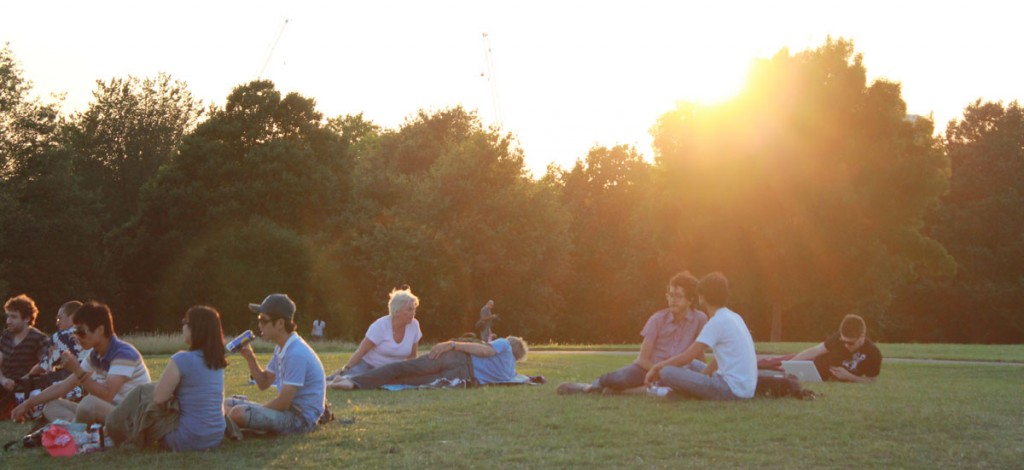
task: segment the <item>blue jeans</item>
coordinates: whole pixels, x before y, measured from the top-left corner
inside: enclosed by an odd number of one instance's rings
[[[330,382],[336,378],[342,376],[347,376],[349,377],[362,374],[371,370],[375,368],[364,360],[360,360],[360,362],[348,369],[341,373],[337,374],[332,374],[326,378],[326,382]]]
[[[597,390],[601,388],[606,388],[616,391],[620,391],[644,385],[646,375],[648,371],[633,363],[616,370],[602,375],[592,383],[592,389]]]
[[[736,400],[741,399],[734,394],[729,386],[721,376],[717,374],[709,376],[701,372],[706,368],[706,364],[698,360],[694,360],[689,365],[681,367],[664,367],[660,373],[660,384],[671,388],[675,391],[686,396],[707,400]]]
[[[348,377],[357,388],[366,390],[378,388],[385,384],[400,385],[425,385],[441,378],[470,380],[472,368],[470,354],[454,351],[447,351],[436,359],[432,359],[426,354],[414,359],[397,362],[375,368],[365,373]]]

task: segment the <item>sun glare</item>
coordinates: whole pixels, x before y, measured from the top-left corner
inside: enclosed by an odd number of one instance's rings
[[[729,100],[739,94],[746,80],[749,68],[749,62],[723,59],[713,60],[703,64],[698,72],[689,77],[687,85],[682,91],[680,98],[685,101],[706,106],[716,105]]]

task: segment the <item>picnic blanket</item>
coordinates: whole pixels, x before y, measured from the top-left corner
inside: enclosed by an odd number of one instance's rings
[[[389,391],[436,389],[450,389],[467,388],[472,385],[467,381],[458,378],[454,379],[441,378],[428,384],[416,386],[412,385],[389,384],[381,386],[380,388]],[[497,385],[540,385],[546,383],[546,379],[542,376],[529,376],[517,374],[512,381],[487,384],[488,386]]]

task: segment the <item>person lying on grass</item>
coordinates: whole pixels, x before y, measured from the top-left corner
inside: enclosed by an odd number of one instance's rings
[[[700,300],[703,307],[712,316],[694,343],[682,353],[652,366],[644,381],[649,385],[657,381],[686,396],[709,400],[732,400],[749,399],[754,396],[757,382],[756,353],[751,335],[741,316],[726,307],[729,285],[727,278],[719,272],[706,275],[700,282]],[[703,358],[707,348],[713,349],[714,359],[707,365],[696,359]]]
[[[866,338],[866,326],[862,317],[851,314],[844,317],[838,331],[824,341],[793,356],[790,360],[813,360],[818,371],[823,380],[864,383],[874,383],[879,374],[882,361],[882,354],[875,344]]]
[[[392,289],[388,304],[389,314],[379,318],[371,324],[358,348],[343,367],[327,377],[328,384],[344,376],[357,375],[378,367],[393,363],[416,358],[419,345],[422,334],[419,322],[415,319],[416,311],[419,305],[419,300],[408,287]]]
[[[442,378],[451,380],[458,379],[475,382],[480,385],[511,382],[516,376],[516,362],[525,358],[528,352],[528,346],[522,338],[510,336],[494,340],[488,344],[448,341],[439,343],[432,348],[429,354],[415,359],[394,363],[376,368],[359,375],[342,377],[331,384],[331,388],[343,390],[362,389],[366,390],[378,388],[383,385],[410,385],[415,386],[428,384]]]
[[[631,388],[643,386],[646,374],[654,364],[675,356],[681,353],[691,346],[709,319],[704,312],[695,309],[698,299],[698,280],[687,271],[676,274],[669,280],[666,293],[668,308],[655,312],[648,320],[641,333],[643,340],[638,357],[633,363],[614,371],[603,374],[590,384],[578,383],[561,383],[556,391],[560,394],[592,393],[605,391],[620,392]]]
[[[43,416],[50,421],[60,419],[90,424],[103,423],[106,417],[125,397],[135,386],[150,383],[150,376],[142,356],[134,346],[117,338],[114,331],[113,316],[107,305],[96,302],[87,302],[74,315],[75,335],[83,349],[93,349],[87,358],[81,362],[70,352],[65,352],[62,357],[63,367],[72,373],[67,378],[50,386],[37,395],[30,397],[12,411],[12,418],[19,422],[31,408],[44,403]],[[80,386],[89,394],[78,403],[63,399],[75,386]]]

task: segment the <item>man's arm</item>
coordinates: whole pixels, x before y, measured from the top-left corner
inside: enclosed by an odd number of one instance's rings
[[[654,364],[651,358],[653,354],[655,339],[649,336],[645,337],[641,345],[640,352],[638,358],[634,363],[645,370],[650,370]]]
[[[94,381],[91,373],[86,373],[80,381],[82,388],[90,394],[95,396],[109,403],[113,401],[114,397],[119,393],[122,387],[130,378],[122,375],[108,375],[105,382],[101,383]]]
[[[63,380],[48,387],[38,394],[30,397],[12,411],[11,416],[14,421],[20,421],[23,417],[31,408],[41,404],[47,403],[55,399],[64,397],[80,383],[75,375],[71,375]]]
[[[246,344],[239,349],[239,353],[246,361],[252,377],[261,391],[270,387],[273,383],[275,376],[274,372],[266,371],[259,365],[250,344]]]
[[[650,384],[659,379],[661,369],[667,366],[679,367],[688,364],[699,357],[703,356],[705,351],[709,346],[700,342],[695,342],[683,352],[677,355],[656,364],[649,370],[645,378],[645,383]]]
[[[282,385],[279,395],[262,406],[279,411],[287,411],[291,406],[294,398],[298,391],[299,387],[294,385]]]
[[[129,380],[129,376],[119,375],[108,375],[106,381],[103,383],[96,382],[92,377],[92,372],[84,370],[78,361],[78,359],[67,350],[62,355],[62,360],[65,368],[77,379],[84,390],[90,394],[107,402],[112,402],[114,397],[117,395],[124,383]]]
[[[710,377],[716,372],[718,368],[718,364],[715,358],[713,356],[711,360],[702,372],[704,374]]]
[[[824,342],[822,342],[803,351],[799,353],[790,360],[811,360],[828,352],[827,348],[825,347]]]
[[[489,357],[498,354],[491,345],[487,344],[471,343],[447,341],[435,345],[430,351],[429,356],[431,359],[435,359],[445,352],[456,351],[467,353],[474,356],[483,357]]]
[[[0,385],[7,390],[11,391],[15,386],[15,382],[12,378],[8,378],[2,374],[3,353],[0,353]]]

